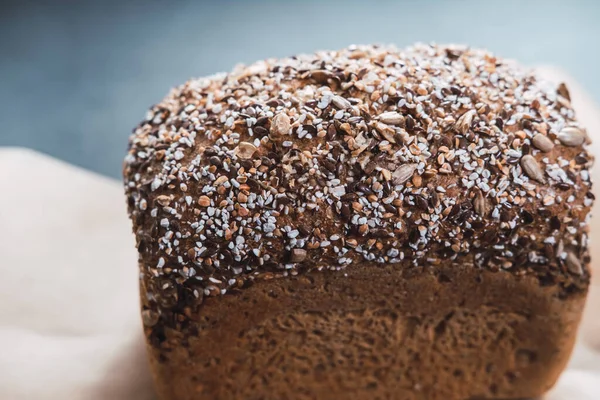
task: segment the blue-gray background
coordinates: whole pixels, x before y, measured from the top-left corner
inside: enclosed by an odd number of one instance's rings
[[[150,105],[159,101],[169,88],[189,78],[231,69],[236,63],[321,49],[335,49],[354,43],[394,43],[402,47],[417,41],[457,42],[490,49],[499,55],[518,59],[529,65],[550,64],[563,68],[585,85],[596,99],[600,99],[600,1],[505,0],[321,1],[125,1],[0,1],[0,145],[19,145],[34,148],[106,175],[119,177],[128,134]]]

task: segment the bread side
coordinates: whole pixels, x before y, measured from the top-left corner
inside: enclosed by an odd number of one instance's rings
[[[587,218],[593,199],[588,172],[593,159],[586,150],[587,134],[576,120],[566,87],[548,85],[515,64],[477,49],[420,45],[406,50],[368,46],[260,62],[225,74],[187,82],[150,110],[145,120],[134,131],[124,169],[127,194],[139,251],[144,322],[158,370],[170,374],[169,359],[188,360],[191,380],[194,359],[173,355],[203,346],[196,340],[205,317],[219,311],[225,316],[209,328],[220,334],[225,320],[237,321],[238,313],[219,308],[242,299],[243,292],[251,296],[304,279],[344,280],[348,276],[363,276],[350,282],[376,291],[380,282],[368,272],[389,270],[398,276],[435,276],[444,281],[460,270],[512,283],[503,289],[503,296],[544,297],[565,320],[551,345],[568,355],[578,315],[588,284]],[[481,302],[468,320],[475,326],[496,310]],[[550,365],[538,391],[556,378]],[[377,312],[379,306],[365,303],[361,313]],[[543,322],[525,321],[529,330],[547,326]],[[415,306],[420,318],[439,318]],[[180,346],[166,345],[170,336],[180,338]],[[469,285],[455,288],[464,296]],[[516,303],[507,313],[520,314]],[[439,297],[437,303],[442,309],[447,299]],[[301,303],[312,304],[309,294]],[[324,295],[323,305],[334,300]],[[459,313],[461,302],[452,305]],[[408,311],[401,318],[413,318]]]
[[[301,277],[256,282],[252,287],[222,298],[207,299],[199,313],[193,315],[198,331],[191,336],[172,330],[164,331],[164,341],[148,346],[159,392],[164,399],[192,400],[203,399],[419,399],[436,400],[537,398],[552,386],[565,366],[572,348],[585,297],[583,293],[562,298],[557,287],[543,287],[532,277],[517,279],[508,272],[479,271],[471,266],[444,266],[435,271],[400,271],[392,266],[360,266],[349,271],[347,276],[334,272],[310,273]]]

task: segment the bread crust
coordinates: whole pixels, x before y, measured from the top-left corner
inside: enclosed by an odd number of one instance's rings
[[[402,51],[391,47],[366,46],[260,62],[221,75],[188,81],[152,108],[132,136],[124,167],[125,187],[139,253],[142,314],[157,386],[163,400],[238,398],[361,398],[418,399],[515,398],[540,395],[555,382],[570,354],[589,281],[588,219],[593,200],[589,172],[594,158],[587,152],[588,135],[576,120],[566,86],[551,86],[519,66],[484,51],[462,47],[418,45]]]
[[[247,289],[223,298],[207,299],[199,313],[191,316],[197,323],[198,334],[189,336],[173,330],[165,331],[165,341],[148,347],[160,398],[181,400],[220,399],[445,399],[507,399],[536,398],[552,387],[566,364],[573,346],[585,298],[584,292],[563,298],[557,287],[543,287],[532,277],[517,278],[506,272],[479,271],[471,266],[446,266],[434,271],[399,271],[392,266],[384,267],[363,266],[349,269],[346,276],[335,272],[315,272],[305,276],[286,279],[261,281]]]

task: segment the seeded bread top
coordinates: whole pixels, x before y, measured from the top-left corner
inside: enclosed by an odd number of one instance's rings
[[[311,270],[352,268],[352,263],[393,264],[401,268],[420,268],[455,262],[522,275],[535,273],[543,282],[575,288],[588,280],[587,219],[593,199],[589,174],[592,158],[586,150],[587,133],[576,121],[567,88],[541,82],[532,72],[484,51],[460,47],[419,45],[401,51],[392,47],[364,46],[281,59],[272,59],[236,68],[233,72],[190,81],[177,88],[151,110],[132,135],[124,169],[126,191],[140,255],[141,273],[163,291],[182,285],[198,297],[222,294],[258,279],[296,275]]]

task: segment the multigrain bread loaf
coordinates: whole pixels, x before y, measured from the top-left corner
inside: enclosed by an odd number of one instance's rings
[[[592,158],[586,150],[587,134],[575,119],[567,88],[541,82],[533,73],[483,51],[465,48],[418,45],[402,51],[389,47],[367,46],[261,62],[223,74],[186,82],[153,107],[132,135],[124,169],[127,199],[139,251],[142,314],[157,391],[163,400],[232,399],[429,399],[525,398],[541,395],[553,385],[571,353],[589,281],[588,215],[593,199],[589,174]]]

